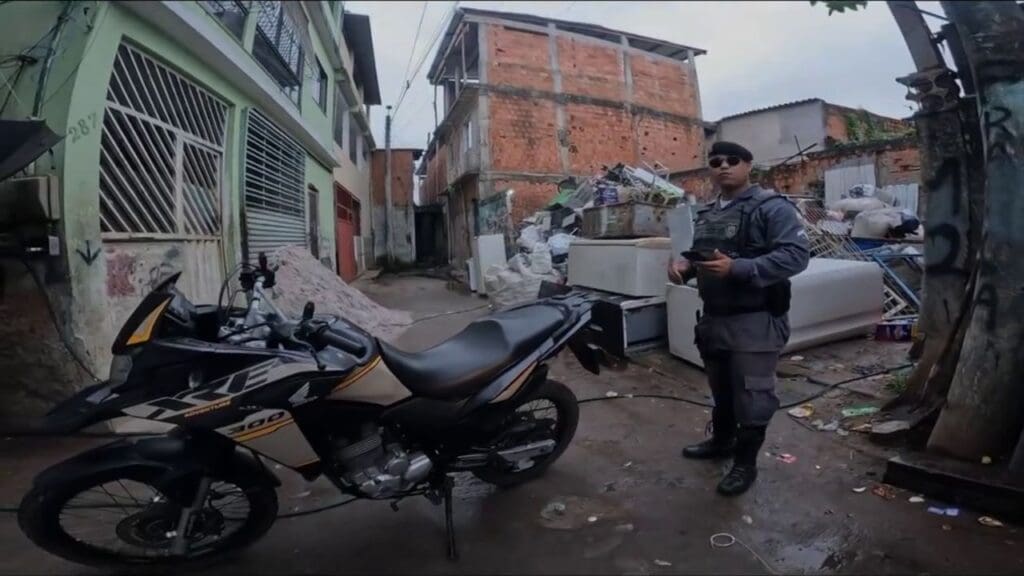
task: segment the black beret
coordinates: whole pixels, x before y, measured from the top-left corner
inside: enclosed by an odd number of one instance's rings
[[[713,144],[710,151],[709,156],[714,156],[718,155],[725,156],[736,156],[749,163],[753,160],[753,155],[748,149],[734,142],[722,141],[718,141]]]

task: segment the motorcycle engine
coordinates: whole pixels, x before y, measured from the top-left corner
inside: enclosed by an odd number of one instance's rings
[[[336,442],[334,451],[335,459],[341,467],[341,478],[358,489],[370,498],[388,498],[413,487],[427,478],[433,466],[431,460],[422,452],[408,452],[398,443],[385,444],[380,430],[376,430],[351,443],[343,441]]]

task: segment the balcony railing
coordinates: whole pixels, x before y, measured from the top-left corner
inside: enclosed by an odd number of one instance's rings
[[[222,23],[237,39],[241,40],[243,33],[246,18],[249,12],[251,2],[238,0],[200,0],[199,3],[207,12]]]
[[[281,1],[271,0],[260,0],[257,22],[257,35],[253,49],[253,55],[267,70],[288,97],[297,104],[301,93],[304,57],[302,45],[295,24],[287,13]]]

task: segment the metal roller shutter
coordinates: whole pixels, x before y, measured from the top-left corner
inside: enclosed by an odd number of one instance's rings
[[[249,109],[247,121],[245,163],[245,201],[246,259],[254,262],[260,252],[266,252],[268,256],[281,247],[292,245],[309,246],[306,232],[305,179],[305,152],[296,142],[255,109]]]

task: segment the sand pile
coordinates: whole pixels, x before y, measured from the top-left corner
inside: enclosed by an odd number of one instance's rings
[[[411,317],[407,312],[389,309],[379,305],[358,290],[350,286],[310,254],[305,248],[292,246],[279,249],[272,260],[277,263],[274,304],[283,312],[296,318],[300,317],[305,303],[310,300],[315,304],[316,313],[336,315],[353,323],[379,338],[390,341],[402,333],[411,322]]]

